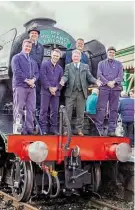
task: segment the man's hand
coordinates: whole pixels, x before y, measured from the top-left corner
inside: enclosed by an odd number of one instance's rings
[[[35,84],[35,79],[25,79],[25,82],[30,86],[34,86]]]
[[[115,84],[115,81],[110,81],[106,84],[111,88],[114,88]]]
[[[102,86],[103,83],[98,79],[97,79],[96,83],[98,87]]]
[[[37,86],[34,84],[29,87],[34,88]]]
[[[57,87],[49,87],[49,91],[50,91],[52,95],[55,95],[57,90]]]
[[[28,79],[28,83],[31,87],[32,86],[35,84],[35,79]]]
[[[65,84],[65,82],[63,78],[61,78],[61,80],[59,84],[62,86],[66,85]]]

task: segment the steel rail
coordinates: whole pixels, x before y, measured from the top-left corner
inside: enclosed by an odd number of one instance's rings
[[[9,205],[13,205],[16,209],[17,210],[39,210],[39,209],[28,204],[21,202],[18,201],[13,197],[8,194],[1,191],[0,192],[1,199],[7,202],[11,202],[10,203]]]
[[[108,207],[109,209],[116,210],[122,210],[124,209],[111,205],[113,204],[106,203],[106,202],[95,199],[92,198],[90,201],[90,205],[92,205],[92,206],[100,209],[102,205],[102,207]]]

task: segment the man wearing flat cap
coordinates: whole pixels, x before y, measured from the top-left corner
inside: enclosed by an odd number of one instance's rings
[[[116,49],[113,47],[109,47],[107,51],[107,59],[104,60],[100,62],[99,63],[98,65],[97,78],[101,80],[102,84],[99,89],[99,95],[98,99],[97,108],[96,125],[101,135],[103,135],[103,124],[105,116],[107,106],[108,100],[109,102],[109,108],[110,112],[108,124],[108,136],[115,136],[115,131],[117,124],[118,105],[119,101],[120,93],[122,88],[121,87],[121,83],[123,80],[123,67],[121,62],[114,59],[115,57]]]
[[[37,62],[38,68],[40,71],[40,67],[44,56],[44,47],[38,42],[39,34],[40,36],[40,32],[37,28],[33,27],[35,28],[32,28],[28,31],[29,37],[32,42],[32,49],[30,53],[31,57]],[[40,107],[40,82],[39,79],[36,83],[36,100],[37,108],[39,111]]]

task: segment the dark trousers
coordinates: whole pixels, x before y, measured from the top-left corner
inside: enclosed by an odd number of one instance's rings
[[[131,145],[135,144],[134,143],[134,122],[122,122],[122,124],[124,131],[124,136],[131,138],[130,139]]]
[[[39,118],[39,122],[41,129],[43,133],[48,131],[48,128],[47,127],[49,123],[48,121],[50,120],[50,128],[50,132],[53,132],[58,130],[58,118],[59,102],[59,96],[54,96],[50,94],[51,95],[41,94],[41,105]],[[50,109],[50,119],[48,117],[49,107]]]
[[[77,90],[73,92],[72,93],[70,97],[66,97],[66,106],[68,117],[71,124],[72,118],[73,107],[76,105],[76,117],[77,115],[76,130],[79,131],[77,132],[82,131],[84,122],[84,115],[85,103],[85,99],[83,91],[79,91]],[[67,128],[68,127],[64,126],[65,127],[64,129],[66,132]]]
[[[103,126],[106,113],[107,108],[107,104],[109,100],[109,110],[110,112],[108,122],[108,132],[115,132],[115,131],[117,124],[118,106],[120,94],[120,90],[114,90],[106,88],[107,89],[101,89],[99,90],[99,94],[97,106],[96,124],[97,127],[100,132],[102,133],[103,130]]]

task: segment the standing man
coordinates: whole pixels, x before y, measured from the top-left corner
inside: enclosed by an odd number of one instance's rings
[[[13,75],[13,81],[12,79],[13,87],[13,103],[14,117],[14,121],[17,125],[19,119],[19,124],[23,125],[23,120],[22,120],[24,113],[24,107],[26,110],[26,118],[24,128],[22,132],[24,134],[31,134],[33,133],[34,125],[33,123],[34,119],[34,114],[36,106],[36,98],[35,83],[39,77],[39,73],[37,64],[29,55],[32,48],[32,41],[27,39],[23,41],[22,47],[22,51],[14,56],[11,63]]]
[[[77,122],[76,127],[78,135],[82,136],[84,135],[82,131],[83,128],[84,118],[85,101],[87,97],[87,94],[88,84],[95,83],[99,86],[101,85],[101,82],[95,79],[91,74],[89,70],[89,66],[80,62],[81,58],[81,54],[80,50],[74,50],[72,53],[72,58],[73,62],[65,66],[65,72],[60,83],[63,87],[66,82],[67,84],[65,93],[66,99],[66,105],[68,117],[70,122],[71,122],[72,116],[73,107],[76,103],[76,108]],[[67,128],[65,128],[64,136],[65,135],[67,135]]]
[[[115,131],[117,124],[118,106],[121,89],[121,83],[123,80],[123,67],[121,62],[114,59],[115,57],[116,49],[113,47],[109,47],[107,51],[107,55],[108,57],[107,59],[100,62],[99,63],[98,65],[97,78],[99,78],[103,84],[100,88],[99,91],[99,95],[98,99],[97,108],[96,125],[102,136],[103,134],[103,124],[108,101],[109,101],[109,113],[110,111],[108,122],[108,136],[115,136]]]
[[[134,138],[133,134],[134,126],[134,99],[129,97],[128,98],[128,93],[127,93],[124,91],[121,92],[120,104],[119,102],[119,107],[118,111],[121,117],[122,121],[122,126],[124,130],[125,136],[129,137],[131,142],[131,145],[135,144],[134,143]]]
[[[40,71],[40,67],[43,60],[44,54],[44,47],[38,42],[39,34],[40,36],[40,31],[36,28],[31,28],[28,32],[30,40],[32,41],[32,49],[30,53],[31,57],[36,61],[39,69]],[[39,112],[40,108],[40,92],[41,86],[40,81],[39,79],[36,83],[36,101],[37,109]]]
[[[60,91],[61,85],[59,84],[61,79],[63,75],[63,70],[61,66],[58,63],[59,60],[61,55],[61,51],[58,49],[54,49],[51,53],[51,59],[48,61],[42,63],[40,72],[41,84],[41,107],[40,112],[39,121],[41,128],[43,134],[46,135],[47,133],[47,131],[48,117],[47,117],[49,109],[50,107],[50,122],[51,126],[50,128],[50,132],[56,135],[58,135],[58,117],[59,101]]]
[[[87,55],[83,52],[84,48],[84,39],[80,38],[78,38],[76,42],[76,49],[80,51],[81,53],[81,58],[80,62],[86,64],[90,65],[89,64],[89,60]],[[68,64],[72,62],[72,51],[67,51],[65,57],[65,64]]]

